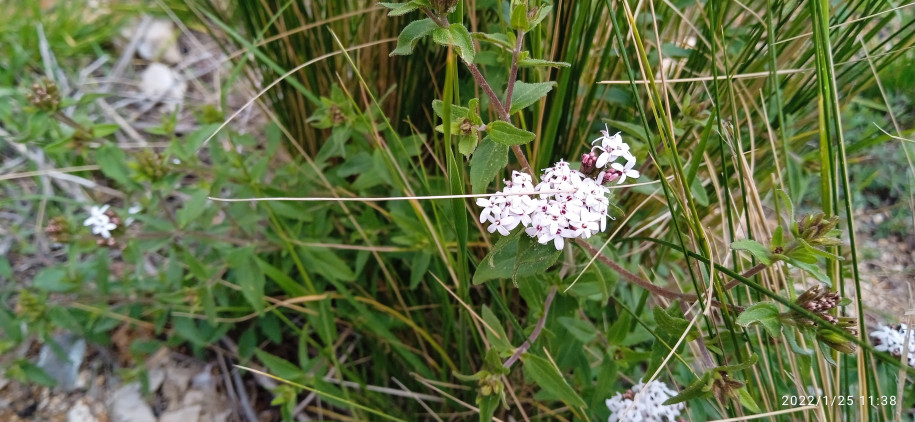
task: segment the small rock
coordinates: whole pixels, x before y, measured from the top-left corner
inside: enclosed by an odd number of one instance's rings
[[[201,406],[196,405],[185,407],[179,410],[171,411],[164,413],[160,416],[159,422],[198,422],[201,409]]]
[[[142,34],[137,47],[137,52],[139,56],[147,60],[160,60],[172,64],[180,63],[183,58],[177,43],[177,34],[172,21],[161,19],[151,21],[144,34]]]
[[[85,340],[69,333],[54,336],[55,345],[46,344],[40,349],[37,365],[58,382],[56,387],[63,391],[71,391],[77,388],[78,373],[86,352],[86,344]],[[58,351],[64,351],[65,356],[59,356]],[[55,351],[58,346],[59,350]]]
[[[140,392],[141,387],[140,384],[135,382],[124,386],[118,389],[111,397],[108,404],[112,422],[157,422],[156,418],[148,404],[144,400]]]
[[[873,222],[875,225],[879,225],[885,221],[885,216],[881,213],[877,213],[873,215]]]
[[[151,100],[156,100],[166,102],[180,102],[183,98],[187,88],[186,83],[179,74],[169,67],[160,63],[151,63],[143,72],[141,76],[141,89],[144,95]]]
[[[67,422],[98,422],[98,419],[94,416],[92,411],[88,405],[82,401],[78,401],[67,413]]]

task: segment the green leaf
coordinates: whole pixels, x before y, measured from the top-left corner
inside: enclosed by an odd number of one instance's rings
[[[91,130],[93,136],[99,138],[103,138],[116,132],[120,129],[120,126],[116,124],[98,124],[93,126]]]
[[[748,252],[761,262],[767,265],[771,265],[770,251],[767,247],[756,241],[751,239],[744,239],[733,242],[730,247],[735,250],[742,250]]]
[[[491,138],[487,136],[480,143],[475,150],[470,161],[470,180],[473,194],[478,194],[485,193],[488,186],[505,167],[508,161],[508,146],[496,143]]]
[[[390,54],[391,56],[396,55],[407,55],[412,54],[415,44],[419,39],[428,35],[439,26],[431,19],[427,18],[418,20],[412,22],[406,26],[398,37],[397,46]]]
[[[558,320],[568,334],[575,338],[583,343],[588,343],[594,339],[597,335],[596,329],[591,322],[571,317],[560,317]]]
[[[543,358],[527,353],[522,355],[521,359],[524,364],[523,368],[526,375],[530,377],[535,383],[547,392],[559,399],[567,405],[571,407],[587,407],[584,401],[568,383],[556,367],[549,361]]]
[[[497,352],[511,354],[514,349],[507,336],[501,323],[489,307],[484,305],[482,308],[481,315],[484,321],[495,333],[488,329],[484,328],[486,334],[487,340]]]
[[[121,185],[128,186],[132,185],[129,175],[125,154],[121,149],[113,145],[107,144],[99,148],[96,154],[96,159],[104,175],[121,184]]]
[[[517,81],[514,86],[514,90],[512,94],[512,102],[510,110],[512,114],[525,108],[533,104],[548,94],[556,83],[554,82],[526,83],[521,81]]]
[[[689,322],[685,319],[671,314],[679,312],[677,306],[672,306],[669,312],[660,307],[654,307],[652,310],[658,329],[660,336],[666,340],[677,340],[689,326]],[[699,334],[695,327],[692,327],[690,332],[685,338],[686,342],[698,338]]]
[[[639,125],[624,121],[609,119],[604,122],[609,123],[610,127],[616,128],[629,135],[634,137],[643,142],[647,142],[648,138],[644,128],[640,125]]]
[[[556,61],[552,61],[540,59],[527,58],[519,60],[519,67],[544,67],[563,68],[567,68],[571,66],[571,64],[566,62]]]
[[[529,31],[531,26],[527,16],[528,13],[527,2],[521,2],[519,3],[515,3],[512,7],[510,19],[510,25],[512,29],[526,32]]]
[[[489,253],[480,263],[473,277],[473,284],[479,284],[490,280],[502,278],[511,278],[515,280],[544,273],[555,261],[561,253],[550,245],[541,245],[532,238],[528,237],[520,228],[507,236],[500,238]]]
[[[744,362],[733,365],[720,366],[715,369],[721,372],[737,372],[742,371],[748,369],[757,363],[759,359],[758,355],[754,353],[748,358]]]
[[[512,277],[513,281],[517,282],[517,278],[541,273],[550,267],[560,255],[562,251],[555,248],[552,242],[545,244],[541,244],[534,238],[523,233],[518,240],[518,252],[513,271]],[[518,232],[523,232],[523,229],[519,229]]]
[[[805,349],[799,345],[795,336],[799,332],[795,329],[790,329],[785,334],[786,337],[790,346],[794,352],[804,356],[811,356],[815,353],[813,349]],[[810,336],[804,335],[803,331],[801,331],[801,335],[804,336],[807,343],[811,343]]]
[[[380,5],[386,8],[391,9],[387,15],[390,17],[401,16],[408,13],[413,11],[419,9],[420,6],[415,2],[411,1],[411,2],[402,3],[380,2]]]
[[[496,394],[490,394],[486,396],[480,394],[477,400],[480,408],[479,415],[479,421],[484,422],[489,422],[493,420],[494,413],[498,409],[500,402],[500,397]]]
[[[467,116],[475,126],[479,126],[483,124],[482,120],[479,114],[479,98],[473,98],[468,101],[468,114]]]
[[[807,264],[817,264],[817,256],[802,247],[790,251],[787,256],[794,261],[798,261]]]
[[[832,287],[832,283],[828,276],[823,272],[820,269],[815,263],[810,263],[804,262],[794,258],[793,253],[792,256],[786,257],[785,261],[794,266],[805,271],[811,275],[819,281],[831,287]]]
[[[746,388],[740,388],[736,390],[737,392],[739,402],[753,414],[762,413],[755,401],[749,393]]]
[[[21,369],[26,381],[38,384],[47,387],[53,387],[57,385],[57,381],[52,377],[42,368],[28,361],[19,361],[19,368]]]
[[[759,302],[749,307],[736,318],[736,323],[744,327],[757,323],[761,324],[771,337],[777,338],[781,331],[782,323],[779,317],[780,313],[777,305],[770,302]]]
[[[517,254],[518,244],[518,239],[522,230],[518,230],[508,236],[503,237],[498,240],[491,251],[487,255],[479,264],[474,274],[472,282],[476,285],[494,279],[510,277],[514,264],[514,260]]]
[[[284,359],[275,356],[256,348],[254,351],[259,360],[266,366],[268,372],[272,375],[288,380],[296,380],[303,379],[305,375],[304,371],[298,366]]]
[[[470,112],[469,108],[456,105],[451,105],[450,110],[451,121],[457,121],[462,120],[468,117]],[[444,103],[440,100],[433,100],[432,105],[433,111],[439,118],[444,119]]]
[[[487,131],[494,142],[507,146],[522,145],[534,140],[535,134],[516,127],[507,122],[501,121],[495,121],[487,125]]]
[[[474,134],[469,135],[457,135],[458,145],[458,149],[460,153],[467,157],[471,156],[471,155],[475,150],[477,146],[477,141],[478,137]]]
[[[208,191],[204,189],[200,189],[191,195],[191,199],[184,203],[183,207],[177,211],[177,219],[180,227],[185,228],[193,221],[199,218],[205,210],[208,202]]]
[[[698,178],[694,178],[690,186],[690,190],[694,198],[699,205],[705,207],[709,205],[709,199],[705,189],[702,185],[702,181]]]
[[[433,41],[442,45],[454,47],[463,60],[468,64],[473,63],[475,51],[472,39],[467,29],[463,24],[457,23],[453,23],[448,28],[444,28],[436,26],[432,32]]]
[[[13,271],[11,266],[6,256],[0,256],[0,277],[9,279],[13,277]]]
[[[784,220],[784,224],[778,224],[781,226],[785,225],[789,227],[794,235],[798,235],[795,228],[796,223],[794,217],[794,207],[791,199],[785,191],[780,189],[775,189],[775,199],[777,207],[780,211],[779,219],[780,221]]]
[[[513,45],[505,34],[501,33],[489,33],[475,32],[470,36],[475,39],[492,43],[497,45],[501,47],[505,50],[511,51],[513,49]]]
[[[38,289],[49,292],[67,292],[75,289],[79,286],[68,279],[66,270],[62,268],[45,268],[36,274],[31,284]]]
[[[347,262],[342,259],[331,250],[325,249],[302,249],[301,254],[306,264],[317,273],[331,280],[344,281],[352,281],[356,279],[356,275],[352,270]]]
[[[542,22],[550,12],[554,6],[547,4],[542,6],[538,9],[534,18],[529,21],[529,28],[532,29],[534,28]]]
[[[813,255],[823,257],[828,259],[837,260],[844,260],[844,258],[838,255],[833,254],[828,252],[814,247],[805,241],[804,239],[799,238],[795,240],[808,252]]]
[[[711,394],[712,385],[715,379],[715,370],[704,373],[702,377],[696,380],[678,394],[670,398],[663,403],[663,405],[671,405],[691,400],[708,396]]]
[[[264,309],[264,296],[265,276],[263,271],[254,258],[255,254],[253,247],[247,247],[242,249],[238,249],[230,253],[227,257],[229,264],[233,271],[235,280],[241,290],[243,296],[252,306],[255,311],[259,313]]]
[[[784,232],[783,227],[779,226],[775,228],[773,234],[771,244],[774,247],[780,247],[784,245]]]

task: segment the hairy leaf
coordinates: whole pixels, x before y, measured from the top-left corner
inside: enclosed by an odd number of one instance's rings
[[[779,318],[780,313],[777,305],[770,302],[759,302],[749,307],[736,318],[736,323],[742,326],[746,327],[752,324],[757,323],[761,324],[771,336],[777,338],[781,330],[782,324]]]
[[[519,67],[544,67],[563,68],[567,68],[571,66],[571,64],[566,62],[556,61],[552,61],[540,59],[525,58],[519,60]]]
[[[770,252],[768,248],[755,240],[749,239],[744,239],[733,242],[730,247],[735,250],[742,250],[748,252],[758,260],[766,265],[770,265],[772,261],[770,256]]]
[[[473,63],[475,53],[474,46],[470,35],[467,29],[464,25],[457,23],[453,23],[448,28],[444,28],[436,26],[432,32],[433,39],[436,43],[455,48],[457,52],[466,63]]]
[[[548,94],[556,83],[553,82],[526,83],[521,81],[516,81],[513,92],[510,113],[514,113],[523,109],[533,104]]]
[[[431,19],[427,18],[411,22],[406,26],[398,37],[396,48],[389,55],[407,55],[411,54],[416,43],[419,39],[432,33],[439,26]]]
[[[586,407],[586,403],[568,383],[556,367],[549,361],[543,358],[530,354],[523,354],[521,359],[524,364],[524,370],[527,375],[536,382],[539,386],[552,395],[558,398],[570,407]]]
[[[504,145],[494,142],[489,136],[483,139],[475,150],[470,161],[470,178],[472,190],[474,194],[484,193],[489,184],[501,171],[507,165],[508,159],[508,147]]]
[[[494,121],[487,126],[487,130],[493,141],[500,144],[509,146],[525,144],[534,140],[535,134],[516,127],[505,121]]]

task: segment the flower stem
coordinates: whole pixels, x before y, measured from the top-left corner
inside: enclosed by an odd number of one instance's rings
[[[518,60],[522,45],[525,32],[518,29],[516,36],[516,40],[515,47],[512,53],[512,62],[510,70],[509,79],[508,78],[504,104],[504,110],[510,113],[514,87],[517,80],[518,66]]]
[[[510,368],[516,361],[520,359],[521,355],[526,352],[537,339],[542,331],[552,302],[557,292],[558,288],[556,285],[553,285],[546,297],[543,310],[543,314],[537,323],[534,329],[528,338],[521,346],[517,348],[513,354],[503,363],[503,367]]]
[[[510,117],[507,110],[497,96],[475,63],[470,63],[464,60],[463,62],[471,73],[475,81],[483,90],[489,98],[492,105],[496,110],[499,119],[506,121],[509,121]]]
[[[594,255],[602,262],[618,272],[624,280],[637,285],[647,290],[656,295],[675,300],[681,300],[689,302],[694,302],[698,300],[698,296],[693,294],[688,294],[669,290],[653,284],[649,281],[627,270],[615,262],[599,252],[596,248],[581,239],[577,239],[576,243]],[[712,300],[710,305],[720,308],[727,306],[718,301]],[[728,308],[737,312],[741,312],[744,308],[733,305],[727,305]]]
[[[754,276],[760,272],[768,267],[768,265],[764,263],[760,263],[740,275],[745,278],[749,278]],[[739,280],[733,280],[723,287],[725,290],[729,290],[739,284]]]

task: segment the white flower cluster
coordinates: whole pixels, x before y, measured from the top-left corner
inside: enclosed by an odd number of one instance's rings
[[[597,155],[597,159],[594,165],[597,170],[601,170],[609,163],[611,168],[602,173],[598,180],[604,179],[604,182],[615,180],[619,183],[623,183],[627,177],[637,179],[640,175],[638,171],[634,169],[636,163],[636,159],[630,151],[629,145],[623,141],[619,133],[613,135],[609,135],[609,130],[606,129],[601,131],[602,136],[592,141],[592,145],[599,142],[600,144],[592,147],[590,157]],[[626,162],[625,166],[615,161],[619,158],[623,158]],[[583,166],[587,156],[583,157]],[[599,156],[594,150],[600,151]]]
[[[577,171],[570,168],[568,162],[560,161],[553,166],[544,170],[541,183],[534,187],[530,175],[513,171],[511,182],[507,180],[505,189],[487,198],[479,198],[476,203],[483,208],[480,217],[481,223],[489,221],[490,225],[487,230],[491,233],[497,231],[504,236],[520,224],[524,225],[529,236],[536,237],[539,243],[546,244],[552,241],[557,249],[562,250],[566,238],[587,238],[597,232],[605,229],[609,201],[605,195],[609,190]]]
[[[905,341],[908,337],[909,345],[907,360],[909,365],[915,368],[915,332],[909,330],[906,324],[900,324],[896,328],[887,326],[880,325],[878,330],[870,332],[869,336],[874,344],[875,350],[889,353],[895,357],[901,357],[905,349]]]
[[[505,237],[520,224],[526,227],[525,232],[542,244],[551,243],[559,250],[563,249],[565,239],[578,238],[588,238],[599,231],[605,231],[609,201],[605,195],[610,191],[603,184],[613,181],[621,183],[627,178],[639,178],[639,172],[633,169],[636,160],[618,134],[610,136],[605,129],[603,136],[593,141],[600,144],[593,147],[591,152],[582,156],[582,171],[572,169],[568,162],[561,160],[553,166],[543,170],[540,183],[534,186],[531,176],[514,170],[511,180],[506,180],[504,189],[487,198],[480,198],[475,202],[482,208],[480,223],[489,223],[488,232],[493,233],[497,231]],[[628,161],[625,166],[612,162],[621,157]],[[593,179],[587,175],[597,173]],[[600,157],[594,150],[600,150]],[[603,169],[609,163],[611,168]]]
[[[677,394],[664,383],[656,380],[644,385],[641,381],[625,393],[618,393],[611,398],[606,400],[606,404],[611,412],[609,422],[625,421],[638,422],[675,422],[685,407],[684,402],[671,405],[662,405],[665,401]],[[637,402],[632,401],[637,398]]]
[[[111,232],[117,228],[117,224],[115,224],[107,213],[109,206],[105,205],[101,207],[93,206],[90,210],[90,217],[84,221],[84,226],[90,226],[93,234],[98,235],[105,239],[111,238]]]

